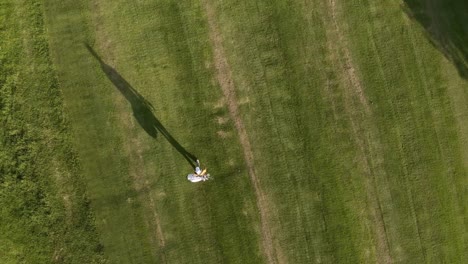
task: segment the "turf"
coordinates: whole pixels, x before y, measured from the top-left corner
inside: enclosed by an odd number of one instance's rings
[[[100,263],[104,261],[98,235],[95,230],[92,213],[86,195],[86,191],[75,153],[70,143],[69,124],[63,113],[63,103],[58,84],[49,55],[47,37],[44,26],[41,6],[38,1],[1,1],[0,6],[0,59],[1,63],[0,72],[0,263],[7,263]]]
[[[105,258],[111,263],[463,263],[468,259],[466,191],[467,187],[468,145],[466,58],[466,28],[462,1],[445,4],[440,1],[318,1],[197,1],[177,2],[165,0],[147,1],[44,0],[39,9],[44,11],[45,24],[39,26],[46,30],[53,67],[69,126],[63,128],[72,138],[90,209]],[[207,167],[215,180],[193,185],[185,179],[197,157]],[[433,6],[441,10],[434,18]]]

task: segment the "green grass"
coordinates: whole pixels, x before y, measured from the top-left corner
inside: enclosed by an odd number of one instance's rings
[[[454,107],[451,101],[457,99],[449,94],[462,93],[468,84],[460,78],[457,71],[425,37],[418,24],[411,23],[398,3],[371,2],[351,3],[337,2],[337,18],[341,33],[345,35],[346,43],[336,36],[329,6],[316,1],[309,5],[291,2],[238,4],[223,1],[218,10],[235,76],[240,98],[247,97],[251,102],[243,107],[250,135],[255,145],[258,172],[265,189],[270,193],[280,224],[276,233],[281,248],[286,252],[290,263],[307,263],[321,260],[327,262],[373,262],[385,258],[378,245],[378,228],[372,212],[374,204],[381,215],[391,258],[396,262],[415,263],[462,263],[466,257],[466,166],[463,122],[456,121],[462,110]],[[356,95],[349,92],[353,88],[343,67],[345,57],[342,46],[347,44],[373,114],[365,115]],[[370,174],[362,165],[369,164]]]
[[[48,52],[47,37],[45,33],[41,5],[36,1],[3,1],[0,5],[0,44],[1,50],[0,59],[2,67],[0,73],[0,238],[0,263],[49,263],[53,262],[68,263],[99,263],[103,260],[101,249],[86,194],[76,157],[70,143],[67,120],[63,116],[62,100]]]
[[[19,104],[3,100],[0,106],[16,116],[12,124],[34,128],[28,135],[51,133],[61,139],[47,149],[39,135],[36,143],[12,141],[16,135],[13,127],[5,129],[7,146],[24,146],[33,151],[40,147],[61,164],[62,169],[81,176],[69,186],[54,178],[45,160],[42,180],[31,180],[33,186],[59,204],[62,193],[76,193],[76,213],[84,217],[65,232],[71,239],[76,233],[83,248],[73,245],[63,255],[65,264],[76,252],[98,261],[101,248],[108,263],[267,263],[262,241],[265,228],[271,233],[274,260],[280,263],[372,263],[390,261],[397,263],[464,263],[468,257],[466,200],[468,155],[467,97],[465,28],[458,8],[463,4],[442,5],[440,30],[453,28],[444,35],[433,34],[425,7],[416,1],[393,2],[385,1],[199,1],[177,2],[165,0],[147,1],[43,0],[43,6],[34,5],[34,11],[44,10],[45,24],[18,16],[29,4],[20,1],[16,5],[18,19],[8,18],[9,51],[2,55],[11,66],[2,68],[2,93],[16,101],[37,99],[13,111],[6,106]],[[249,175],[242,144],[220,86],[210,31],[214,25],[221,33],[223,48],[232,73],[240,115],[252,147],[256,175],[265,196],[261,203]],[[34,247],[22,238],[21,243],[11,239],[3,244],[9,261],[14,262],[30,247],[38,251],[23,263],[35,259],[46,262],[54,256],[54,239]],[[215,180],[201,184],[191,184],[184,177],[192,168],[183,155],[187,152],[196,156],[208,167]],[[22,87],[43,82],[49,90],[28,89],[12,97],[9,85],[16,71],[28,77]],[[32,39],[39,39],[41,47],[37,57],[42,67],[27,63],[27,49],[14,50]],[[33,237],[45,242],[54,227],[39,225],[47,230]],[[0,7],[6,18],[12,6]],[[260,216],[258,205],[264,206],[264,220]],[[56,121],[41,123],[44,116]],[[47,40],[53,65],[49,62]],[[27,156],[25,164],[31,163],[32,156]],[[67,214],[63,207],[58,214]],[[26,228],[21,234],[31,234]]]
[[[369,99],[378,103],[379,108],[376,112],[376,121],[379,125],[379,136],[388,151],[384,153],[391,200],[385,203],[394,203],[393,208],[388,208],[387,224],[392,227],[392,237],[389,242],[393,249],[393,255],[405,261],[438,263],[443,262],[463,262],[466,257],[466,223],[463,216],[466,212],[466,165],[463,154],[465,147],[461,139],[467,131],[459,129],[456,117],[458,109],[454,108],[450,94],[454,91],[467,89],[466,83],[451,85],[452,81],[460,78],[455,70],[427,40],[419,29],[418,25],[413,24],[400,14],[401,8],[398,4],[368,4],[367,13],[369,17],[365,30],[353,32],[357,60],[362,67],[363,80],[367,83]],[[350,28],[355,28],[363,22],[353,18],[353,13],[349,11],[347,19]],[[392,25],[400,30],[400,41],[395,40],[396,31],[382,30],[382,25]],[[365,10],[361,7],[354,10],[362,16]],[[398,60],[398,64],[385,63]],[[397,251],[399,247],[407,250]],[[373,49],[373,55],[368,55]],[[353,10],[350,6],[346,10]],[[452,69],[446,72],[447,67]]]
[[[198,10],[182,13],[179,6],[156,3],[138,6],[126,6],[124,1],[106,3],[94,8],[102,13],[88,14],[88,6],[69,2],[58,6],[52,2],[45,8],[49,18],[52,44],[60,77],[71,119],[75,120],[74,126],[77,144],[88,178],[88,188],[107,256],[113,263],[154,263],[165,259],[169,262],[186,263],[218,262],[224,259],[236,259],[248,262],[258,262],[260,257],[254,225],[258,220],[254,210],[254,202],[243,167],[238,145],[234,141],[228,142],[214,136],[219,129],[233,129],[231,124],[218,125],[214,118],[225,113],[224,109],[213,111],[213,106],[219,98],[220,92],[211,83],[211,72],[205,68],[205,57],[211,54],[205,43],[200,43],[194,36],[191,43],[186,43],[188,37],[181,32],[183,23],[198,27]],[[184,177],[192,168],[174,147],[160,134],[154,139],[145,133],[134,118],[129,103],[123,98],[82,43],[87,41],[92,44],[98,55],[107,63],[129,84],[154,105],[156,117],[182,146],[199,157],[210,168],[216,171],[215,182],[194,187]],[[164,233],[164,248],[157,233],[155,221],[160,222]],[[95,24],[107,30],[95,34],[86,26]],[[112,51],[100,46],[106,41],[111,41]],[[159,32],[147,35],[148,28]],[[112,44],[117,35],[120,43]],[[208,91],[198,87],[211,87]],[[146,21],[138,24],[135,19]],[[62,20],[58,14],[67,19]],[[196,22],[189,23],[190,18]]]

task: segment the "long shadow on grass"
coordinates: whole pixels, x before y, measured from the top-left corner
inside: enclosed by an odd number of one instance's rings
[[[105,63],[91,47],[87,44],[85,44],[87,49],[100,64],[102,70],[114,85],[131,105],[133,111],[133,115],[140,125],[150,137],[156,138],[158,132],[164,136],[168,141],[190,164],[194,169],[197,158],[176,141],[173,137],[156,117],[153,112],[154,108],[152,104],[149,102],[141,95],[113,68]]]
[[[410,18],[418,22],[424,28],[428,38],[432,43],[436,47],[456,66],[461,77],[468,79],[468,0],[404,0],[405,4],[404,9]]]

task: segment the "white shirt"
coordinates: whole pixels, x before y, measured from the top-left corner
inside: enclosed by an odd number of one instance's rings
[[[192,182],[197,182],[204,181],[208,180],[208,178],[204,176],[200,176],[193,174],[188,174],[187,179]]]

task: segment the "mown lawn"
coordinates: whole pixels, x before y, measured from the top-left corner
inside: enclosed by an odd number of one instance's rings
[[[224,119],[226,110],[217,105],[220,100],[220,90],[213,84],[211,70],[205,66],[209,62],[211,52],[207,44],[206,29],[200,28],[203,23],[201,10],[196,6],[147,1],[137,5],[123,1],[96,3],[71,1],[59,3],[50,0],[45,6],[50,33],[51,44],[70,118],[74,120],[74,134],[87,179],[89,193],[107,256],[112,263],[160,263],[165,261],[179,263],[214,263],[232,260],[254,263],[261,261],[256,230],[258,223],[253,195],[230,121],[217,122],[218,118]],[[212,171],[215,181],[200,185],[192,185],[185,179],[192,167],[161,131],[161,125],[180,146],[197,157]],[[145,99],[125,99],[122,95],[133,89]],[[103,61],[101,65],[84,45],[89,45]],[[145,100],[154,106],[153,114],[148,114]],[[220,130],[230,134],[228,140],[218,136]],[[159,127],[154,139],[151,128]]]
[[[98,235],[101,245],[89,254],[102,254],[111,263],[463,263],[467,260],[467,187],[468,145],[466,57],[466,27],[460,11],[462,4],[443,5],[437,1],[432,5],[414,0],[409,1],[262,1],[212,0],[177,2],[165,0],[116,1],[74,0],[45,0],[33,10],[42,10],[45,20],[35,26],[46,31],[53,67],[30,77],[40,81],[45,75],[54,78],[61,97],[68,126],[56,128],[70,135],[78,166],[73,172],[82,176],[83,200],[89,199],[91,206],[80,213],[94,216],[94,223],[90,222],[88,245],[98,245],[91,238]],[[215,180],[200,184],[191,184],[185,179],[196,157],[207,167]],[[434,6],[442,7],[436,17],[430,12]],[[69,157],[58,152],[56,157],[68,162]],[[454,28],[446,34],[436,34],[445,28]],[[48,98],[39,97],[37,104],[48,102]],[[23,8],[29,5],[20,1],[15,6]],[[30,35],[16,35],[20,39]]]

